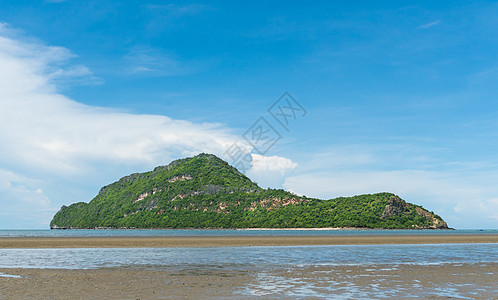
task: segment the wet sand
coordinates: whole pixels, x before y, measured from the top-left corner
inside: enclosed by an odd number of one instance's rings
[[[249,278],[249,274],[235,271],[228,272],[218,271],[195,271],[181,270],[175,271],[138,268],[109,268],[105,269],[79,270],[55,269],[0,269],[1,273],[24,276],[21,278],[10,278],[0,277],[0,299],[158,299],[171,298],[194,299],[232,297],[239,287],[243,286]]]
[[[406,265],[344,266],[323,266],[293,267],[277,269],[269,268],[249,271],[245,269],[190,268],[170,269],[166,267],[148,268],[139,267],[127,268],[109,268],[86,270],[48,269],[0,269],[0,273],[23,276],[20,278],[0,277],[0,294],[2,299],[161,299],[169,298],[208,299],[224,299],[260,297],[269,298],[299,298],[308,297],[319,298],[342,297],[358,299],[365,298],[421,298],[444,299],[453,298],[494,299],[498,293],[498,263],[481,264]]]
[[[306,291],[319,298],[328,298],[336,296],[343,298],[364,299],[372,298],[409,299],[421,298],[426,299],[498,299],[498,263],[482,263],[478,264],[402,265],[334,266],[314,266],[269,272],[263,284],[252,285],[253,294],[272,296]],[[266,286],[272,286],[271,290],[263,288]]]
[[[125,248],[156,247],[230,247],[253,246],[283,246],[306,245],[370,245],[393,244],[441,244],[464,243],[498,243],[498,234],[488,235],[397,235],[375,236],[218,236],[176,237],[22,237],[18,238],[12,237],[6,237],[0,238],[0,249],[13,248]]]

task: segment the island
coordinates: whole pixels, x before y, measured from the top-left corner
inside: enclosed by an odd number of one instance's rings
[[[149,172],[131,174],[109,185],[102,187],[97,196],[88,203],[80,202],[62,207],[55,215],[50,224],[50,229],[148,228],[165,228],[177,229],[192,228],[201,229],[214,228],[218,229],[229,228],[367,228],[390,229],[448,229],[446,222],[439,216],[418,205],[409,203],[392,193],[369,194],[325,200],[302,196],[280,189],[263,189],[243,174],[223,160],[214,155],[202,153],[197,156],[176,160],[165,166],[160,166]]]

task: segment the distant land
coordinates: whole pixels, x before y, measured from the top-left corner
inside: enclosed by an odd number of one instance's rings
[[[88,203],[82,202],[62,207],[55,215],[50,224],[51,229],[126,228],[301,228],[368,228],[391,229],[448,229],[446,222],[440,217],[418,205],[410,203],[391,193],[368,194],[324,200],[300,196],[281,189],[263,189],[235,168],[213,154],[203,154],[192,157],[176,160],[165,166],[160,166],[149,172],[132,174],[102,188],[96,197]]]

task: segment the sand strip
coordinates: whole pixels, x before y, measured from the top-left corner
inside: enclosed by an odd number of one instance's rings
[[[393,244],[441,244],[464,243],[498,243],[498,234],[488,235],[401,235],[379,236],[212,236],[180,237],[26,237],[14,238],[8,237],[0,238],[0,249],[13,248],[124,248],[155,247],[230,247],[253,246],[282,246],[305,245],[370,245]]]

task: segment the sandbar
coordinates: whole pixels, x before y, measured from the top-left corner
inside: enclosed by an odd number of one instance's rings
[[[467,243],[498,243],[498,234],[466,235],[438,235],[381,235],[337,236],[186,236],[174,237],[168,236],[142,237],[4,237],[0,238],[0,249],[17,248],[123,248],[176,247],[237,247],[260,246],[299,246],[328,245],[371,245],[394,244],[444,244]]]

